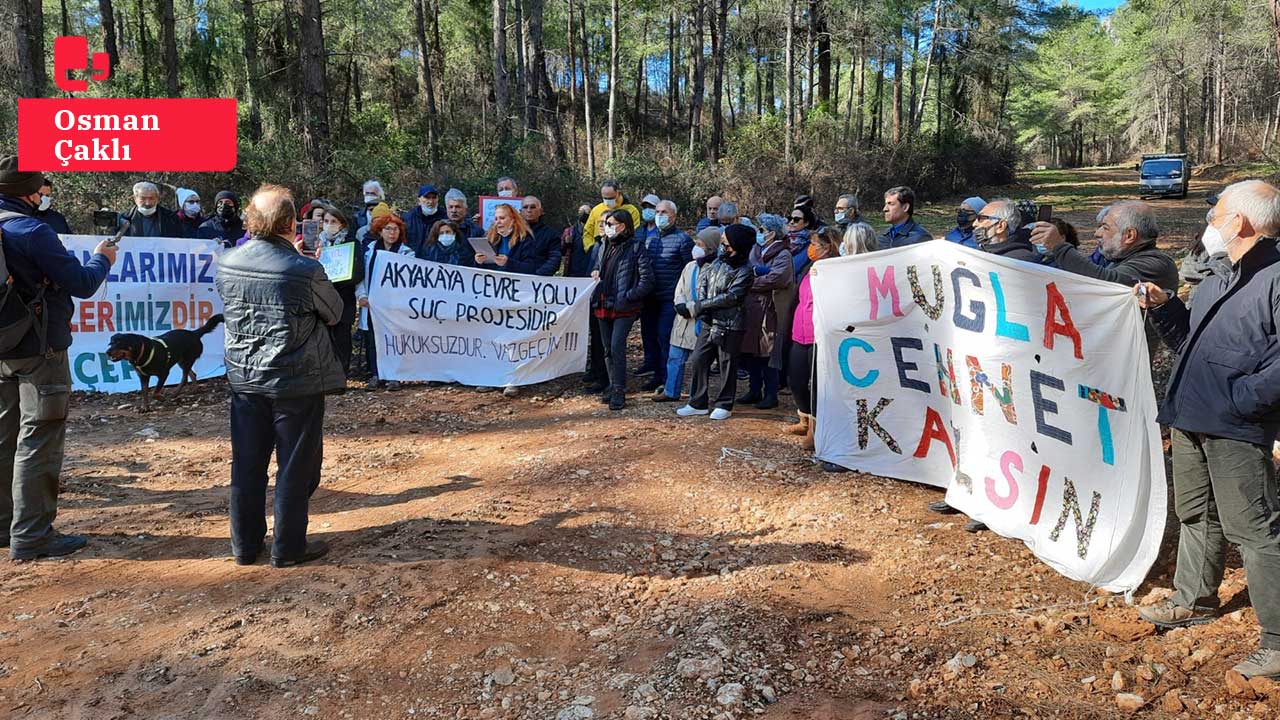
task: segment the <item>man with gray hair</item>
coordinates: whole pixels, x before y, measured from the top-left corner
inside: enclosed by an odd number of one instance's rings
[[[717,214],[719,223],[723,227],[736,223],[740,219],[738,207],[735,202],[727,200],[723,200],[720,206]]]
[[[355,213],[352,227],[359,228],[369,225],[371,221],[370,212],[373,208],[386,199],[385,191],[377,179],[369,179],[362,184],[362,195],[363,205],[361,209]]]
[[[1156,246],[1159,227],[1154,211],[1147,203],[1139,201],[1122,201],[1107,207],[1094,234],[1105,262],[1102,266],[1096,265],[1077,249],[1069,245],[1056,226],[1048,222],[1038,222],[1032,227],[1031,242],[1044,250],[1044,254],[1055,266],[1073,273],[1128,286],[1141,282],[1152,282],[1171,292],[1178,288],[1178,270],[1173,260]]]
[[[978,248],[985,252],[1039,265],[1041,258],[1029,240],[1018,232],[1022,227],[1022,215],[1016,203],[1009,198],[1000,198],[987,203],[976,216],[973,225],[973,236]]]
[[[483,235],[484,231],[467,217],[468,203],[465,193],[456,188],[451,188],[445,193],[446,216],[448,220],[456,225],[460,234],[464,238],[477,237]]]
[[[131,223],[123,235],[131,237],[151,237],[182,238],[186,236],[183,224],[174,211],[160,205],[160,190],[154,183],[143,181],[133,185],[133,196],[134,206],[120,215],[120,220]]]
[[[838,197],[834,210],[834,222],[843,234],[851,224],[863,221],[860,213],[859,200],[855,194],[843,194]]]
[[[1163,629],[1213,622],[1219,612],[1218,588],[1223,578],[1228,540],[1238,546],[1247,576],[1249,596],[1261,628],[1260,648],[1232,669],[1246,677],[1280,678],[1280,503],[1271,445],[1280,430],[1280,255],[1276,237],[1280,232],[1280,189],[1256,180],[1232,184],[1220,195],[1202,239],[1210,256],[1224,251],[1231,266],[1231,274],[1206,277],[1188,306],[1162,284],[1147,281],[1133,287],[1140,303],[1177,356],[1157,422],[1171,427],[1174,500],[1180,527],[1177,563],[1173,582],[1175,594],[1164,604],[1139,610],[1141,618]]]
[[[645,300],[641,315],[641,334],[645,364],[653,368],[653,377],[642,385],[643,389],[661,393],[666,384],[671,335],[676,316],[673,302],[674,294],[684,268],[692,259],[693,239],[677,227],[677,205],[670,200],[662,199],[655,202],[654,229],[646,241],[646,248],[653,266],[655,277],[653,293]]]

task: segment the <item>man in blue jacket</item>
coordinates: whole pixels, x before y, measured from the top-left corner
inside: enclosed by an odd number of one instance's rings
[[[979,244],[975,238],[974,226],[978,216],[987,204],[981,197],[974,196],[968,198],[961,202],[957,210],[956,220],[957,225],[946,233],[945,240],[972,248],[977,249]]]
[[[86,537],[61,534],[53,529],[64,448],[72,378],[66,349],[71,345],[70,321],[74,311],[73,297],[90,298],[103,283],[116,256],[116,247],[101,241],[85,266],[65,249],[51,226],[33,216],[40,201],[41,173],[19,171],[16,156],[0,157],[0,239],[12,284],[9,289],[29,305],[39,305],[41,312],[26,335],[0,357],[0,544],[9,547],[12,560],[26,560],[71,554],[86,545]]]
[[[1250,599],[1261,627],[1261,647],[1233,669],[1246,677],[1280,677],[1280,501],[1271,447],[1280,429],[1280,253],[1276,237],[1280,232],[1280,189],[1256,180],[1232,184],[1222,193],[1204,233],[1204,246],[1211,256],[1224,250],[1232,268],[1229,274],[1207,277],[1197,290],[1190,308],[1158,283],[1142,282],[1133,289],[1166,343],[1178,354],[1157,421],[1171,427],[1175,511],[1181,524],[1173,597],[1163,605],[1141,609],[1143,619],[1165,629],[1212,622],[1219,612],[1218,588],[1223,578],[1228,540],[1238,546],[1247,575]]]
[[[655,229],[648,239],[646,244],[655,274],[654,292],[646,299],[641,316],[641,336],[644,349],[644,363],[654,376],[642,386],[644,390],[653,390],[666,386],[667,358],[670,351],[670,338],[675,318],[673,299],[680,276],[686,264],[692,260],[693,241],[688,234],[676,227],[678,209],[674,202],[660,199],[656,204],[654,217]]]
[[[419,187],[418,194],[418,202],[417,206],[403,213],[401,217],[406,226],[406,233],[405,244],[417,253],[426,241],[435,223],[447,217],[446,212],[439,204],[439,194],[436,186],[427,184]]]
[[[914,193],[909,187],[899,186],[889,189],[884,196],[883,216],[889,226],[880,235],[880,249],[899,247],[931,240],[933,235],[913,220],[915,200]]]

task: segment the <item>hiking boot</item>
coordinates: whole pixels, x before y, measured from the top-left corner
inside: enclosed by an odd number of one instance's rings
[[[391,380],[387,382],[387,390],[393,392],[401,390],[401,385],[400,381]]]
[[[10,555],[11,559],[17,561],[33,560],[46,557],[55,557],[69,555],[86,546],[88,541],[84,536],[76,535],[66,535],[52,530],[48,535],[30,546],[19,548],[11,546]]]
[[[370,390],[374,390],[379,389],[382,385],[382,381],[376,377],[372,377],[367,381],[366,388]]]
[[[1141,608],[1138,613],[1142,619],[1160,628],[1169,629],[1209,623],[1217,619],[1217,609],[1202,607],[1188,608],[1177,605],[1167,599],[1164,603],[1151,607]]]
[[[625,408],[625,394],[622,392],[613,392],[611,395],[608,406],[611,411],[619,411]]]
[[[970,533],[979,533],[987,530],[988,526],[984,523],[976,520],[971,519],[963,526],[963,530]]]
[[[308,541],[302,554],[294,558],[278,558],[273,555],[271,559],[271,565],[275,568],[285,568],[294,566],[309,562],[320,558],[326,555],[329,550],[327,543],[320,541]]]
[[[260,557],[262,550],[260,547],[258,550],[252,553],[243,554],[234,556],[234,561],[237,566],[248,566],[256,564]]]
[[[959,510],[949,505],[945,499],[929,502],[927,508],[929,512],[945,515],[959,514]]]
[[[1261,677],[1271,679],[1280,678],[1280,650],[1265,648],[1260,648],[1247,657],[1244,661],[1234,666],[1233,670],[1246,678]]]
[[[758,409],[766,410],[776,408],[779,404],[777,396],[776,395],[769,397],[764,397],[753,405]]]

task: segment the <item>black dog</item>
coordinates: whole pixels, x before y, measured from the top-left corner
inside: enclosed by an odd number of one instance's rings
[[[172,330],[153,339],[139,334],[115,334],[111,338],[107,354],[113,361],[127,360],[139,375],[142,395],[142,412],[149,411],[149,385],[152,375],[160,378],[154,392],[158,398],[172,368],[176,365],[182,369],[182,378],[178,390],[182,391],[189,379],[193,381],[197,378],[192,368],[203,352],[202,337],[213,330],[224,319],[222,314],[216,314],[197,330]]]

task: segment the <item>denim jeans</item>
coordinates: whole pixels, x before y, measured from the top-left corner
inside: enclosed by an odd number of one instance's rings
[[[667,396],[676,399],[681,398],[684,382],[686,362],[693,350],[671,345],[669,351],[668,359],[666,367],[666,377],[664,391]]]

